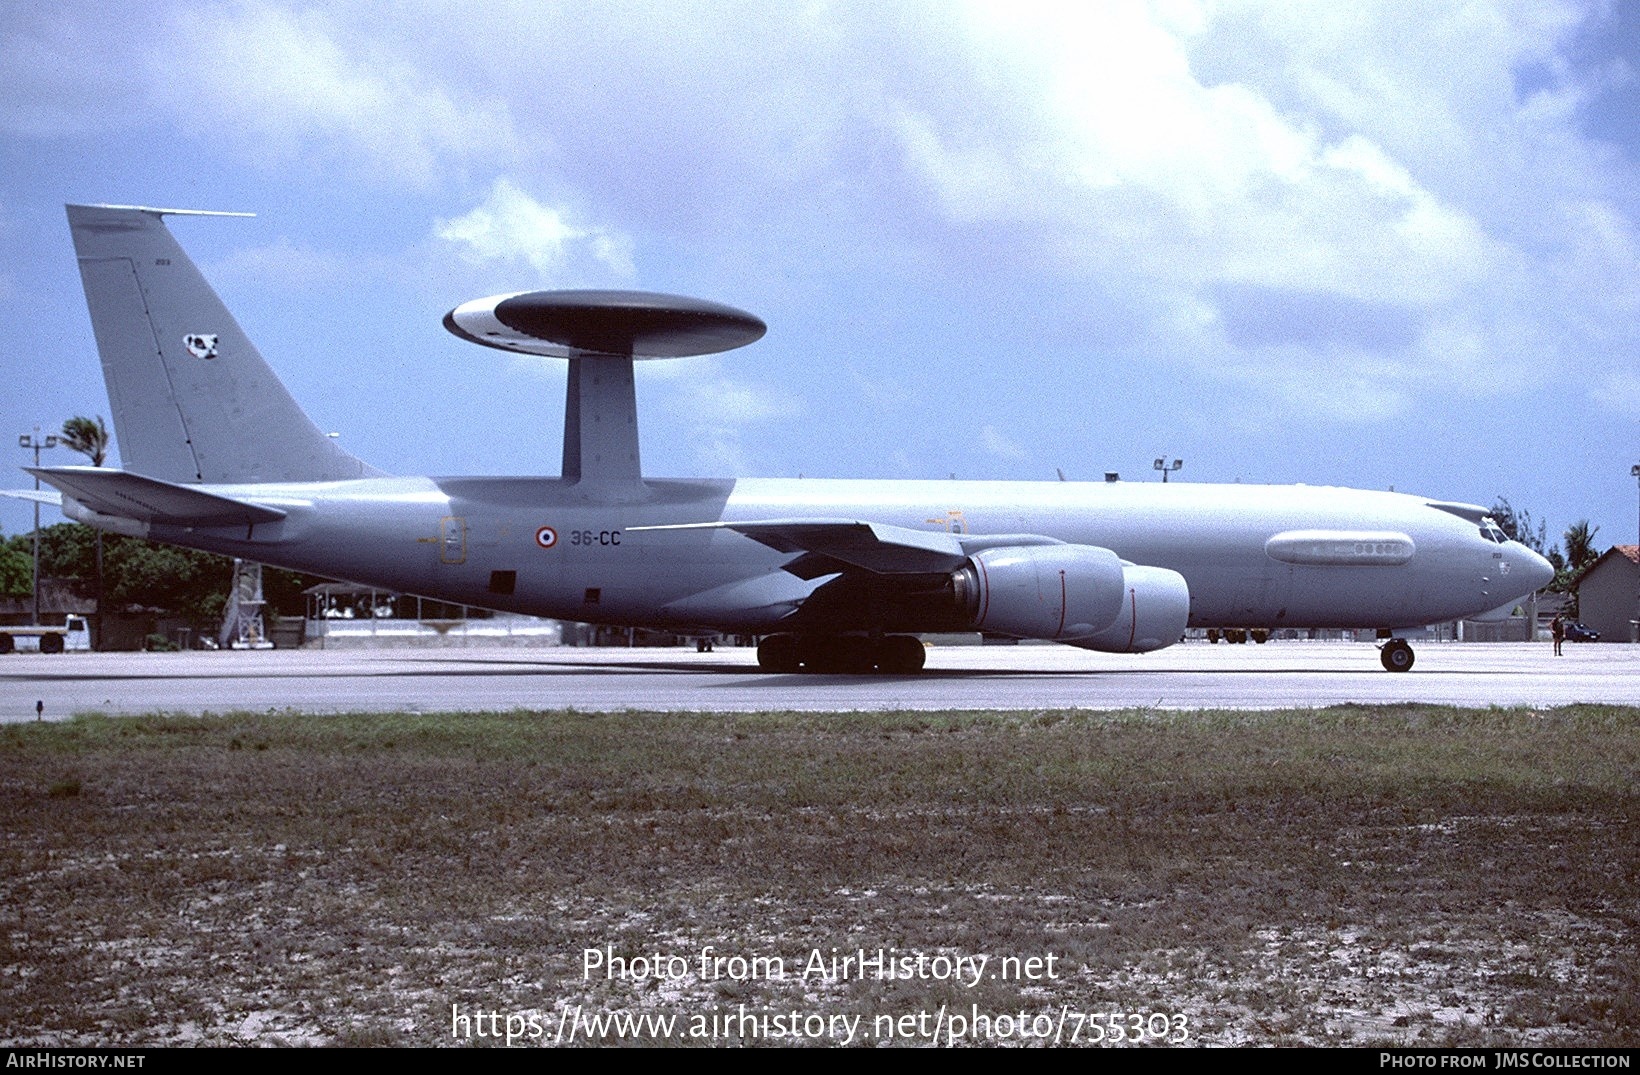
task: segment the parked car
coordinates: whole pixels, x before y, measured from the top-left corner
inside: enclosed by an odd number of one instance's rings
[[[1570,622],[1565,627],[1565,640],[1576,642],[1595,642],[1599,640],[1600,634],[1580,622]]]

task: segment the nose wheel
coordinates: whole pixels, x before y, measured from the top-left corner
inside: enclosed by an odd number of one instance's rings
[[[1381,662],[1385,670],[1393,672],[1406,672],[1413,667],[1415,655],[1411,645],[1403,639],[1390,639],[1381,649]]]

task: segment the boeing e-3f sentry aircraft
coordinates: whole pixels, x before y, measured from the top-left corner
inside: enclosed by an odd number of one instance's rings
[[[1427,624],[1507,612],[1554,575],[1546,560],[1506,537],[1481,507],[1402,494],[1334,488],[1160,483],[714,479],[647,478],[640,467],[634,361],[721,352],[755,342],[766,328],[755,316],[713,302],[641,292],[527,292],[468,301],[446,315],[444,326],[462,339],[505,350],[568,360],[562,471],[559,477],[405,477],[385,475],[345,451],[306,417],[174,238],[162,218],[188,211],[71,204],[68,214],[125,470],[54,466],[31,471],[58,490],[65,515],[95,527],[456,603],[571,620],[693,633],[760,634],[759,666],[771,672],[915,673],[924,664],[919,632],[976,631],[1113,652],[1146,652],[1178,642],[1187,628],[1379,628],[1384,668],[1405,672],[1414,661],[1407,639]]]

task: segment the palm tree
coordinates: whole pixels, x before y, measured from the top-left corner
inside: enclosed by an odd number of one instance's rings
[[[1598,525],[1591,528],[1588,520],[1581,520],[1567,529],[1563,535],[1569,568],[1575,573],[1579,571],[1592,561],[1598,557],[1594,540],[1599,529]]]
[[[98,415],[95,419],[77,416],[64,421],[61,433],[61,439],[65,446],[90,458],[93,466],[102,466],[106,459],[110,442],[110,436],[102,418]]]
[[[95,419],[77,416],[64,421],[61,433],[62,444],[88,457],[94,466],[101,467],[106,459],[111,439],[103,419],[99,415]],[[103,592],[103,535],[101,529],[95,531],[96,611],[94,619],[94,633],[93,644],[100,646],[103,631],[102,616]]]

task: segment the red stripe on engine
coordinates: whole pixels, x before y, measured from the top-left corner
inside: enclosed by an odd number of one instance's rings
[[[988,575],[983,559],[976,556],[973,561],[980,570],[982,589],[982,605],[976,626],[983,626],[988,613],[989,593]]]
[[[1066,608],[1068,597],[1065,571],[1060,569],[1059,574],[1061,585],[1061,608],[1059,625],[1055,635],[1056,638],[1063,635],[1066,613]]]

